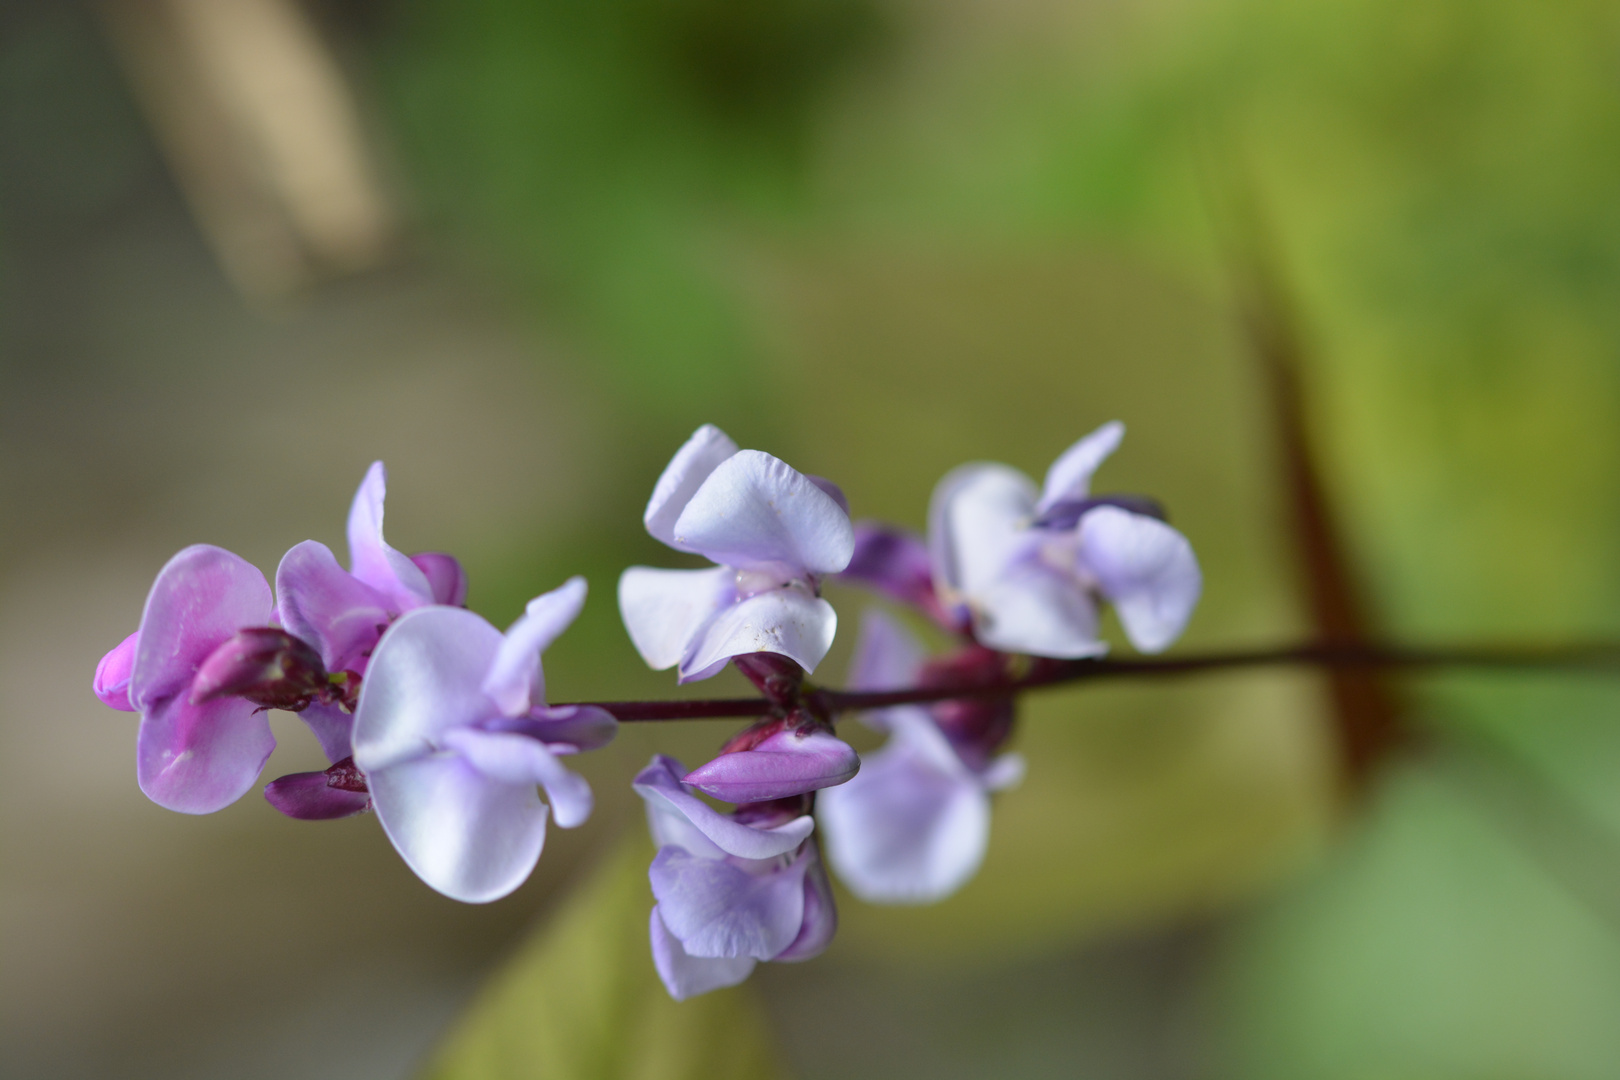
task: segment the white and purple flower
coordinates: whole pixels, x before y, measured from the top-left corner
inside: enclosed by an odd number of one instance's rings
[[[866,714],[865,722],[890,736],[883,748],[863,756],[859,773],[846,783],[820,793],[816,813],[826,839],[828,860],[841,880],[861,899],[876,903],[927,903],[941,900],[961,888],[979,869],[988,846],[991,794],[1015,785],[1023,776],[1024,762],[1019,754],[992,755],[1007,730],[1001,725],[954,724],[947,734],[928,706],[912,705]],[[878,691],[919,686],[926,681],[923,649],[897,622],[873,609],[864,618],[851,672],[850,689]],[[987,713],[1004,707],[995,701],[967,703],[954,713]]]
[[[402,554],[387,544],[382,533],[387,474],[381,461],[371,464],[353,500],[347,524],[351,569],[344,571],[327,545],[311,540],[295,545],[283,558],[275,574],[280,626],[315,648],[328,672],[364,674],[371,654],[386,628],[402,614],[429,605],[462,606],[468,586],[459,562],[445,553]],[[318,737],[329,760],[336,763],[350,754],[351,714],[338,705],[314,703],[301,714]]]
[[[1092,473],[1120,444],[1125,427],[1114,421],[1080,440],[1053,463],[1040,490],[1020,471],[993,462],[964,465],[948,474],[936,488],[930,506],[928,543],[936,591],[943,606],[971,623],[974,639],[993,650],[1056,658],[1082,658],[1107,652],[1098,635],[1097,597],[1111,603],[1133,645],[1142,652],[1161,652],[1181,634],[1199,598],[1203,579],[1187,539],[1153,513],[1154,507],[1144,499],[1089,496]]]
[[[261,704],[240,696],[217,694],[215,653],[231,651],[241,630],[268,625],[275,611],[270,587],[260,570],[229,551],[209,545],[194,545],[179,552],[162,568],[149,593],[138,630],[107,654],[98,666],[93,687],[98,697],[111,707],[142,714],[137,739],[137,779],[143,793],[161,806],[188,814],[212,813],[236,801],[254,784],[276,744]]]
[[[836,914],[830,889],[812,834],[815,822],[807,812],[808,799],[798,798],[742,806],[733,815],[721,814],[695,796],[681,780],[683,765],[660,754],[635,778],[634,787],[646,802],[649,826],[659,850],[648,874],[657,903],[651,914],[650,933],[655,966],[668,991],[677,1001],[744,981],[758,962],[807,960],[823,951],[836,930]]]
[[[504,635],[475,613],[449,606],[421,606],[399,617],[382,636],[370,659],[354,718],[354,762],[364,774],[376,812],[391,842],[414,872],[438,892],[465,902],[488,902],[509,894],[528,877],[542,851],[549,812],[564,829],[582,824],[593,809],[588,782],[563,766],[560,757],[605,745],[616,734],[617,720],[599,707],[547,707],[541,653],[576,618],[586,598],[586,581],[577,577],[535,600]],[[536,787],[544,787],[550,806],[540,800]]]
[[[854,534],[843,495],[831,482],[801,474],[773,456],[756,450],[742,450],[714,425],[704,425],[679,450],[658,481],[643,518],[650,534],[677,550],[702,555],[716,564],[712,569],[678,570],[631,567],[619,579],[619,602],[626,628],[643,659],[655,670],[676,667],[682,684],[716,675],[733,657],[762,652],[785,656],[810,673],[833,643],[837,619],[832,607],[818,595],[821,577],[844,570],[854,550]]]

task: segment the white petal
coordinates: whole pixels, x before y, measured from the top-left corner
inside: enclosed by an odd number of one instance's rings
[[[837,616],[829,602],[795,588],[771,590],[740,601],[724,610],[700,632],[680,670],[682,682],[694,681],[718,670],[731,657],[757,652],[775,652],[797,662],[809,674],[829,651],[836,632]]]
[[[565,828],[577,827],[589,818],[593,804],[592,791],[584,778],[569,770],[540,741],[521,734],[488,731],[469,727],[449,730],[440,737],[441,745],[460,754],[476,769],[491,779],[505,783],[544,787],[558,826]]]
[[[633,567],[626,569],[619,580],[618,597],[622,619],[637,651],[652,669],[661,670],[677,665],[687,653],[696,635],[734,596],[735,572],[727,567],[699,570],[675,570]]]
[[[975,462],[952,471],[936,487],[930,506],[929,544],[936,575],[936,586],[947,596],[964,594],[970,597],[1002,575],[1007,567],[1040,539],[1027,528],[1034,512],[1035,494],[1034,484],[1022,473],[1005,465]]]
[[[674,530],[676,521],[699,487],[720,464],[738,452],[738,445],[713,424],[705,424],[697,430],[677,452],[657,481],[654,492],[644,512],[644,524],[651,535],[669,545],[684,550],[675,540]]]
[[[389,839],[413,871],[432,888],[455,899],[472,903],[489,902],[510,893],[530,875],[544,845],[547,811],[532,783],[511,784],[494,781],[455,753],[444,753],[400,762],[378,770],[366,770],[374,807]]]
[[[1097,615],[1093,601],[1075,578],[1034,561],[1013,568],[1004,578],[974,594],[975,636],[980,643],[1002,651],[1058,658],[1077,658],[1103,655],[1108,649],[1097,637]]]
[[[681,943],[665,926],[656,905],[651,913],[650,930],[652,954],[657,971],[671,997],[680,1001],[718,989],[737,985],[746,980],[757,962],[751,957],[694,957],[687,953]]]
[[[721,463],[697,490],[674,525],[676,546],[702,554],[715,562],[736,567],[768,566],[785,568],[791,575],[836,573],[847,567],[854,550],[854,530],[848,515],[826,491],[779,459],[759,451],[745,449]]]
[[[545,705],[545,690],[541,654],[577,617],[585,601],[588,585],[583,577],[575,576],[558,588],[530,601],[524,614],[506,632],[482,686],[483,690],[507,717],[525,714],[532,707]]]
[[[1103,425],[1074,444],[1056,460],[1047,472],[1037,511],[1042,513],[1061,500],[1082,499],[1089,495],[1091,477],[1100,464],[1117,449],[1125,433],[1125,426],[1117,420]]]
[[[848,783],[819,793],[817,811],[831,864],[843,882],[861,899],[876,903],[929,903],[954,893],[978,871],[988,844],[989,800],[981,783],[964,768],[937,729],[927,721],[920,724],[899,726],[889,744],[864,758],[861,771]]]
[[[387,765],[431,751],[444,731],[490,718],[496,710],[480,688],[503,639],[499,632],[484,619],[464,609],[435,606],[416,609],[397,620],[381,638],[367,669],[355,715],[354,752],[356,764],[368,774]]]
[[[347,534],[353,575],[390,598],[398,610],[406,610],[433,602],[432,588],[425,574],[406,556],[389,546],[382,537],[386,486],[386,472],[382,462],[378,460],[371,465],[353,500],[347,526]]]
[[[1177,531],[1157,519],[1106,505],[1087,512],[1078,525],[1080,564],[1098,583],[1100,592],[1112,602],[1133,645],[1142,652],[1158,652],[1168,647],[1182,632],[1201,595],[1201,571],[1188,541]]]
[[[633,780],[634,789],[646,802],[650,830],[657,846],[676,846],[701,857],[720,858],[727,854],[748,859],[769,859],[797,849],[814,829],[814,821],[807,814],[766,830],[738,822],[732,815],[720,813],[692,794],[680,778],[687,772],[680,762],[660,754]]]
[[[790,947],[802,927],[804,906],[803,881],[808,862],[799,858],[785,866],[698,857],[674,846],[660,849],[649,870],[649,879],[665,924],[692,955],[716,957],[750,956],[768,960]]]

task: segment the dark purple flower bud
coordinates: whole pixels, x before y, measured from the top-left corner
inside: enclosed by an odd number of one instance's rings
[[[217,647],[200,665],[192,684],[191,700],[193,704],[230,696],[239,696],[262,707],[300,711],[314,701],[330,695],[333,687],[319,656],[310,645],[277,627],[258,627],[241,630]]]
[[[429,584],[434,603],[448,606],[465,607],[468,588],[468,579],[458,560],[451,555],[435,552],[424,552],[409,556],[410,561],[423,572]]]
[[[966,633],[971,626],[966,614],[953,614],[942,605],[935,588],[929,550],[921,537],[907,530],[873,521],[855,523],[855,552],[848,566],[839,576],[840,580],[856,583],[922,612],[952,633]]]
[[[758,652],[735,656],[732,661],[735,667],[757,687],[774,705],[790,705],[797,700],[805,675],[804,669],[796,662],[780,654],[765,652]]]
[[[1103,506],[1111,506],[1168,523],[1168,515],[1162,504],[1147,496],[1116,494],[1062,500],[1055,503],[1035,518],[1032,524],[1040,528],[1062,531],[1074,528],[1084,514],[1093,509]]]
[[[366,780],[349,757],[343,759],[324,771],[284,775],[267,785],[264,792],[267,801],[276,809],[287,816],[302,820],[328,820],[351,816],[368,810],[372,804]]]
[[[130,680],[139,638],[139,630],[128,636],[117,646],[106,654],[98,664],[93,682],[93,692],[106,706],[123,711],[137,711],[129,698]]]
[[[1016,702],[1010,697],[952,699],[936,703],[929,709],[934,721],[967,765],[975,769],[984,769],[993,754],[1011,735],[1016,713]],[[925,665],[919,681],[923,687],[971,688],[992,685],[1010,677],[1018,660],[1004,653],[973,645],[933,659]]]

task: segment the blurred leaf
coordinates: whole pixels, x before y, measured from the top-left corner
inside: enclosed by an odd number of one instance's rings
[[[751,331],[734,291],[732,247],[750,220],[791,214],[804,205],[806,146],[816,106],[885,36],[879,8],[869,0],[616,0],[582,5],[554,0],[417,0],[404,6],[383,49],[383,80],[430,213],[518,280],[526,306],[543,308],[552,324],[580,338],[623,404],[660,416],[747,398]]]
[[[763,1018],[746,986],[677,1003],[668,997],[652,966],[647,930],[652,901],[645,873],[652,851],[638,836],[621,842],[553,916],[542,925],[483,990],[441,1048],[425,1075],[433,1080],[607,1080],[760,1080],[781,1074]]]
[[[1333,867],[1255,920],[1232,944],[1223,1008],[1238,1075],[1248,1078],[1520,1077],[1611,1078],[1620,1049],[1620,939],[1503,836],[1492,814],[1455,784],[1407,768],[1390,779],[1376,813],[1361,823]]]

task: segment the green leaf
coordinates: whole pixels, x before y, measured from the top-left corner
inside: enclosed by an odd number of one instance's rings
[[[713,993],[681,1003],[671,1000],[658,980],[650,957],[647,926],[652,903],[645,872],[652,853],[645,841],[635,837],[621,842],[556,914],[542,924],[505,967],[486,986],[442,1046],[424,1075],[435,1080],[502,1080],[511,1076],[544,1080],[582,1080],[611,1077],[644,1080],[755,1080],[783,1075],[763,1014],[746,986]]]

